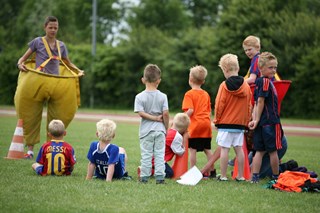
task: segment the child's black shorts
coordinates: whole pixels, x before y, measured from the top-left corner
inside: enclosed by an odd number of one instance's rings
[[[204,151],[204,149],[209,149],[210,151],[211,147],[211,138],[189,138],[189,148],[196,149],[198,153],[199,152]]]

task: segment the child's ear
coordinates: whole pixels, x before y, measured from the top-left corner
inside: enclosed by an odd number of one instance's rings
[[[65,130],[63,135],[66,136],[67,132]]]

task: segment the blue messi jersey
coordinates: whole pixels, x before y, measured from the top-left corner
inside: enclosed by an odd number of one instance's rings
[[[261,77],[256,79],[255,85],[254,96],[254,100],[256,103],[259,97],[265,97],[264,106],[259,123],[260,126],[275,124],[279,124],[280,122],[280,117],[278,113],[278,97],[277,92],[272,82],[273,81],[269,79],[264,77]]]
[[[90,148],[87,155],[88,160],[96,166],[95,175],[95,176],[99,178],[106,179],[106,177],[108,169],[108,165],[113,164],[115,164],[115,169],[114,173],[113,178],[121,178],[125,172],[125,168],[124,157],[122,157],[119,153],[119,147],[116,145],[112,144],[108,144],[104,150],[99,150],[99,141],[95,141],[91,143]]]

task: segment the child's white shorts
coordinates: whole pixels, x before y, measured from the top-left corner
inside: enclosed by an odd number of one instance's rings
[[[238,146],[242,146],[243,144],[244,139],[244,135],[243,131],[241,132],[230,132],[226,131],[218,130],[218,133],[216,139],[217,144],[222,147],[230,148],[231,146],[235,147]]]

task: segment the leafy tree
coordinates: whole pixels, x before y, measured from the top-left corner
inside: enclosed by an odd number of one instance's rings
[[[139,7],[135,7],[131,10],[133,10],[134,16],[129,17],[128,21],[131,28],[135,28],[141,25],[145,26],[147,28],[155,27],[164,32],[166,32],[171,35],[178,36],[182,31],[190,26],[190,20],[184,6],[180,0],[141,0]]]

